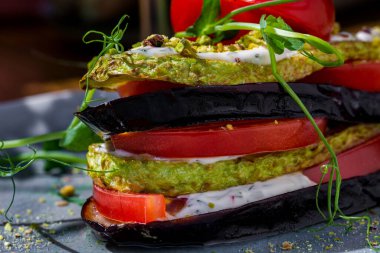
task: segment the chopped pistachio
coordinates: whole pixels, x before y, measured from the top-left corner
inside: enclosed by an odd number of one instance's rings
[[[12,232],[13,229],[10,223],[6,223],[5,227],[4,225],[4,230],[7,232]]]
[[[66,185],[62,187],[59,191],[60,195],[64,197],[70,197],[74,195],[75,193],[75,187],[72,185]]]

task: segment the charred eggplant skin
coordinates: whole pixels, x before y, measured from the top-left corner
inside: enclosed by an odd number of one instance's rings
[[[278,83],[263,83],[232,86],[184,87],[144,94],[115,100],[96,107],[90,107],[83,111],[75,114],[96,132],[110,135],[125,132],[148,130],[163,127],[176,127],[218,121],[250,119],[295,118],[304,117],[303,113],[299,107],[281,87]],[[314,117],[326,117],[332,120],[347,122],[380,122],[380,93],[372,93],[336,86],[320,84],[291,83],[291,86],[301,99]]]
[[[148,246],[153,247],[188,245],[206,245],[247,240],[254,240],[273,235],[297,230],[324,221],[316,209],[315,200],[316,186],[285,194],[237,208],[175,220],[153,222],[146,224],[113,224],[109,219],[104,222],[105,218],[98,214],[92,199],[88,199],[82,209],[82,218],[101,239],[120,245]],[[372,174],[343,181],[341,190],[340,205],[343,212],[348,215],[363,211],[380,204],[380,171]],[[327,186],[326,184],[321,187],[320,202],[322,210],[328,210],[323,204],[327,202],[326,198]]]

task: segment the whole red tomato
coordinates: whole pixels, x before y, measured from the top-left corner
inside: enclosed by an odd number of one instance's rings
[[[335,21],[335,12],[333,0],[301,0],[297,2],[284,4],[243,13],[234,17],[234,21],[245,22],[249,22],[258,23],[263,14],[278,16],[280,16],[296,31],[311,34],[326,40],[328,40]],[[203,0],[171,0],[171,21],[175,32],[182,31],[194,23],[199,16],[202,8]],[[223,16],[235,9],[257,3],[266,2],[270,0],[221,0],[221,16]]]

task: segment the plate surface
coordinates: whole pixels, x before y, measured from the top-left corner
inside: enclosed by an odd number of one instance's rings
[[[37,163],[33,168],[22,172],[16,178],[16,194],[15,201],[8,215],[13,217],[12,231],[3,216],[0,216],[0,234],[4,239],[0,241],[0,252],[24,252],[28,250],[32,252],[166,252],[174,253],[191,252],[217,253],[230,252],[283,252],[282,246],[284,242],[291,242],[293,246],[292,252],[372,252],[367,246],[365,239],[365,222],[356,222],[351,230],[341,226],[328,227],[320,230],[325,224],[302,230],[256,241],[246,241],[238,243],[199,247],[153,249],[130,247],[119,247],[98,241],[87,226],[80,219],[80,206],[73,203],[63,207],[56,206],[57,202],[61,200],[56,193],[59,187],[66,184],[73,184],[76,188],[78,200],[84,200],[91,195],[91,180],[85,174],[65,174],[58,176],[49,175],[42,173],[41,164]],[[0,103],[0,139],[11,139],[65,129],[72,117],[83,96],[82,92],[65,91],[34,96],[12,102]],[[0,179],[0,209],[6,209],[11,200],[12,194],[12,182],[8,179]],[[367,212],[378,222],[379,220],[380,208],[376,208]],[[101,93],[99,97],[114,98],[112,94]],[[24,232],[33,226],[33,232],[28,234]],[[380,235],[376,229],[371,235]]]

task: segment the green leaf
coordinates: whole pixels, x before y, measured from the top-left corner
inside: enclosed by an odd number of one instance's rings
[[[272,48],[276,54],[281,54],[284,52],[285,48],[292,51],[300,50],[304,46],[304,42],[302,39],[294,38],[290,38],[282,36],[276,35],[275,28],[283,30],[292,32],[293,31],[291,27],[285,23],[285,21],[280,17],[276,18],[273,16],[268,16],[262,15],[260,22],[261,30],[264,39],[268,45],[272,47]]]
[[[189,27],[186,31],[188,33],[193,34],[197,36],[204,35],[206,35],[213,32],[207,30],[212,29],[212,24],[216,21],[220,14],[220,1],[218,0],[204,0],[203,2],[202,11],[200,16],[196,21],[193,26]]]
[[[79,121],[79,123],[68,129],[67,129],[65,137],[61,140],[60,145],[62,147],[68,150],[74,151],[76,152],[85,151],[87,150],[89,145],[94,143],[103,142],[99,136],[97,135],[83,123]]]

